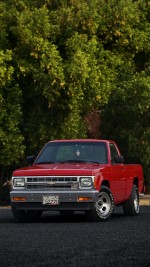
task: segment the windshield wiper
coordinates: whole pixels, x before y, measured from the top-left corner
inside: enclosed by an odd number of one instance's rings
[[[74,160],[76,159],[72,160],[60,161],[60,163],[92,163],[101,164],[97,161],[93,160]]]
[[[92,160],[85,161],[88,163],[93,163],[100,164],[100,162]]]
[[[87,161],[83,160],[77,160],[73,159],[75,160],[70,160],[60,161],[60,163],[85,163]]]
[[[43,161],[39,162],[35,162],[34,164],[50,164],[63,163],[61,164],[66,163],[92,163],[101,164],[97,161],[91,160],[79,160],[73,159],[75,160],[71,160],[59,161],[45,161],[41,162]]]

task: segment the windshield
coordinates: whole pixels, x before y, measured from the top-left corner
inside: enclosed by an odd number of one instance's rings
[[[36,160],[34,164],[54,163],[59,162],[59,163],[76,162],[92,163],[105,164],[107,163],[107,154],[106,143],[104,142],[73,142],[65,141],[63,142],[51,142],[46,145],[41,152]]]

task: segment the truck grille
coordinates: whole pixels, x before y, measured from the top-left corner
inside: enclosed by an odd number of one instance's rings
[[[27,177],[26,182],[26,189],[29,190],[36,190],[59,189],[77,189],[78,187],[78,177],[66,177],[62,176],[58,177],[54,176],[56,177]]]

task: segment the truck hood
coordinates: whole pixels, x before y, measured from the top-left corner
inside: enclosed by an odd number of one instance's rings
[[[85,175],[88,176],[95,175],[100,172],[100,170],[106,167],[106,165],[103,165],[95,163],[83,163],[65,163],[57,164],[37,164],[32,166],[19,169],[13,172],[13,176],[58,176],[65,176],[63,175],[70,176],[70,175],[77,176]]]

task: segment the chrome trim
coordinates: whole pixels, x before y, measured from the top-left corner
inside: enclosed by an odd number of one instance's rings
[[[12,177],[12,181],[16,178],[24,178],[25,180],[25,187],[20,188],[12,186],[14,190],[21,189],[29,191],[34,190],[34,191],[41,190],[48,190],[65,189],[70,189],[71,191],[75,189],[86,189],[86,190],[95,188],[94,187],[94,177],[96,176],[87,176],[81,175],[83,176],[16,176]],[[80,180],[82,177],[89,178],[93,179],[92,180],[92,186],[86,187],[84,187],[80,186]]]

